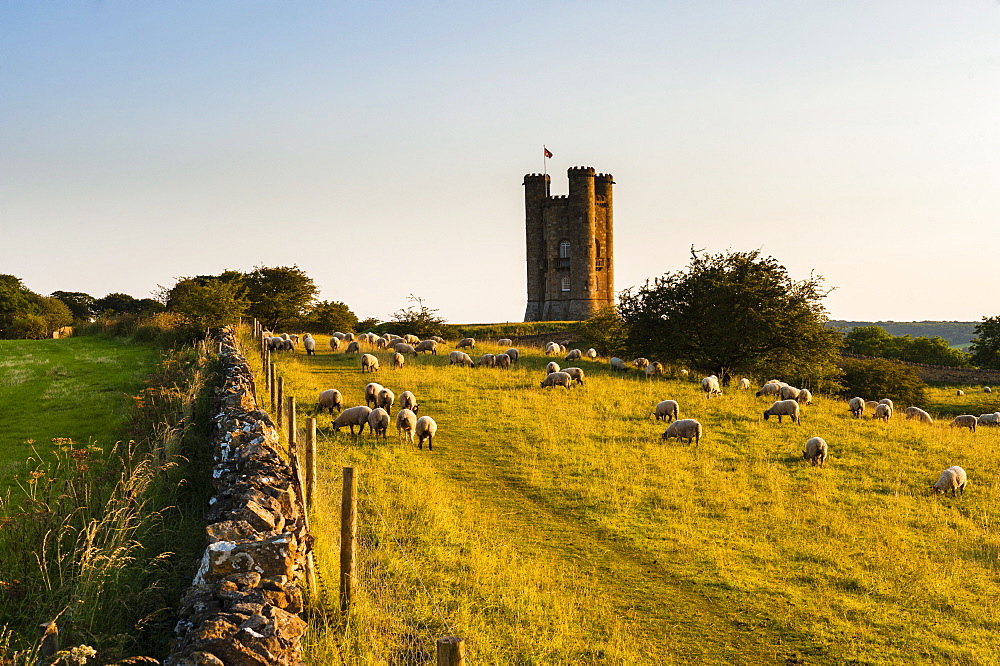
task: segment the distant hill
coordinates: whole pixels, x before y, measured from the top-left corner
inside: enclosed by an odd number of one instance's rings
[[[930,337],[937,335],[948,341],[951,346],[964,348],[975,337],[974,328],[978,322],[944,321],[924,321],[906,322],[884,321],[866,322],[860,321],[831,320],[828,325],[832,327],[841,328],[847,332],[856,327],[869,326],[880,326],[892,335],[901,336],[909,334],[913,337],[923,336]]]

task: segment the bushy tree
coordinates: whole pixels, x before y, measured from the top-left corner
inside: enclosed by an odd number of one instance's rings
[[[316,285],[309,275],[294,265],[290,267],[269,267],[259,266],[241,279],[246,288],[246,296],[250,303],[248,314],[256,318],[267,328],[274,331],[302,318],[308,311],[318,292]]]
[[[333,301],[318,301],[303,321],[303,328],[322,333],[329,334],[336,331],[351,332],[358,330],[358,318],[345,303]]]
[[[806,280],[793,280],[774,257],[763,257],[759,251],[707,254],[691,249],[691,263],[683,270],[667,274],[640,288],[627,290],[620,297],[619,313],[628,329],[628,345],[630,352],[669,362],[678,362],[714,372],[724,379],[734,374],[816,380],[815,388],[824,380],[835,380],[842,335],[826,326],[827,317],[821,301],[830,291],[822,287],[822,277],[812,275]]]
[[[239,281],[229,281],[217,279],[206,279],[202,276],[198,278],[180,278],[167,296],[168,309],[181,316],[183,323],[202,329],[219,327],[233,324],[243,315],[249,305],[244,295],[245,289]]]
[[[74,319],[78,321],[88,322],[94,314],[93,307],[95,299],[88,294],[81,292],[54,291],[50,296],[57,298],[65,304],[71,311]]]
[[[74,319],[73,315],[70,309],[64,302],[57,298],[51,297],[38,296],[38,301],[40,314],[46,322],[47,333],[50,333],[62,327],[67,326],[73,323]]]
[[[967,367],[969,363],[969,356],[960,350],[952,349],[946,340],[936,335],[931,337],[921,336],[912,339],[910,335],[897,336],[890,334],[880,326],[855,327],[844,337],[847,352],[863,355],[928,364],[962,367]]]
[[[128,294],[116,292],[95,300],[93,304],[93,310],[98,316],[109,317],[116,317],[122,315],[141,315],[156,314],[165,310],[165,304],[151,298],[138,299]]]
[[[903,405],[919,405],[923,403],[927,386],[917,375],[913,369],[898,362],[884,359],[863,359],[846,358],[842,359],[844,394],[847,397],[859,396],[867,399],[879,400],[887,397]]]
[[[626,354],[628,342],[628,327],[622,319],[614,306],[608,306],[598,311],[588,319],[581,322],[575,326],[575,331],[580,338],[582,343],[594,348],[602,355],[610,356]]]
[[[19,337],[10,329],[16,319],[29,315],[38,315],[37,295],[26,287],[18,277],[12,275],[2,274],[0,278],[0,333],[3,337],[14,338]]]
[[[38,339],[47,337],[58,328],[71,324],[73,320],[72,314],[67,306],[59,299],[42,296],[28,289],[19,278],[11,275],[0,275],[0,337],[16,339]]]
[[[410,294],[407,300],[417,305],[401,309],[393,313],[391,320],[386,327],[390,333],[405,334],[409,333],[424,338],[442,334],[445,330],[445,319],[438,315],[438,309],[429,308],[424,302],[422,298]]]
[[[1000,369],[1000,316],[985,318],[975,326],[975,336],[969,347],[972,363],[981,368]]]

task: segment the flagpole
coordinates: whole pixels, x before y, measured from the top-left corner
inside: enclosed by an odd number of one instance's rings
[[[547,173],[547,160],[546,153],[547,149],[545,145],[543,143],[543,176],[548,174]]]

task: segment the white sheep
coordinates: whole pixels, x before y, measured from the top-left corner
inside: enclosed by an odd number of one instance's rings
[[[806,448],[803,452],[803,458],[810,461],[813,466],[823,466],[827,457],[828,449],[826,441],[819,437],[812,437],[806,443]]]
[[[891,410],[894,410],[894,404],[892,400],[887,398],[886,398],[879,400],[879,404],[883,404],[888,406]]]
[[[337,331],[337,332],[332,333],[332,338],[336,338],[339,341],[343,341],[345,338],[345,334],[341,332]]]
[[[349,342],[356,341],[356,338],[354,334],[349,332],[350,333],[345,333],[343,339],[344,341]]]
[[[865,404],[866,408],[873,409],[877,408],[877,407],[880,403],[876,401],[872,400],[869,400],[865,402]]]
[[[487,353],[480,356],[477,363],[481,367],[495,367],[495,361],[496,355]]]
[[[714,375],[712,375],[702,379],[701,383],[701,387],[707,398],[710,399],[717,394],[720,396],[724,394],[719,386],[718,378]]]
[[[782,400],[773,402],[771,407],[764,411],[763,417],[766,422],[772,415],[777,417],[780,424],[783,416],[789,416],[792,422],[801,426],[800,407],[798,402],[794,400]]]
[[[464,338],[460,340],[456,343],[456,349],[459,349],[467,347],[470,348],[475,348],[476,342],[474,338]]]
[[[400,409],[396,417],[395,422],[399,436],[408,439],[411,445],[414,440],[414,434],[417,418],[414,412],[408,409]]]
[[[593,360],[598,359],[598,352],[593,348],[589,348],[584,354],[586,358]]]
[[[761,386],[754,396],[759,397],[775,395],[779,395],[783,385],[773,382],[768,382]]]
[[[950,491],[953,497],[957,494],[964,494],[964,489],[967,483],[967,475],[964,469],[959,466],[952,466],[942,471],[936,483],[930,487],[938,494],[942,494]]]
[[[691,419],[673,420],[661,436],[661,440],[667,440],[671,438],[676,438],[680,441],[687,440],[687,443],[691,443],[698,444],[703,431],[702,426],[697,420]]]
[[[347,346],[345,353],[348,354],[353,354],[360,353],[360,343],[357,341],[350,341]]]
[[[861,418],[864,412],[866,405],[866,403],[864,399],[860,397],[854,397],[849,400],[848,407],[852,414],[856,418]]]
[[[517,363],[519,359],[519,353],[518,349],[514,348],[508,348],[504,353],[508,355],[511,359],[511,363]]]
[[[565,344],[559,344],[559,353],[563,354],[567,353],[567,348]]]
[[[437,350],[438,344],[435,340],[429,339],[417,343],[414,347],[414,351],[418,353],[429,352],[433,355],[437,355]]]
[[[560,351],[560,347],[557,343],[549,341],[551,342],[546,343],[545,347],[545,351],[546,355],[553,354],[558,354]]]
[[[365,425],[368,423],[368,417],[372,410],[366,406],[358,406],[345,409],[340,414],[333,422],[333,428],[338,431],[345,426],[349,426],[353,436],[354,434],[354,426],[359,426],[358,435],[362,433]]]
[[[404,341],[411,345],[415,345],[419,343],[421,339],[417,336],[412,334],[407,334],[403,336]]]
[[[616,357],[612,357],[609,362],[612,371],[619,372],[627,372],[627,366],[624,360],[620,358]]]
[[[978,421],[977,417],[973,415],[962,415],[954,417],[949,425],[955,427],[968,427],[973,432],[975,432],[977,427]]]
[[[579,349],[571,349],[567,354],[564,360],[568,361],[575,360],[580,360],[583,356],[583,352]]]
[[[318,413],[327,410],[332,414],[334,409],[341,411],[343,410],[343,398],[341,392],[336,389],[328,389],[321,392],[318,397],[317,404]]]
[[[334,352],[338,351],[342,341],[338,338],[332,336],[329,341],[330,348]]]
[[[378,349],[385,349],[388,344],[387,340],[381,337],[377,337],[375,344]]]
[[[1000,412],[981,414],[977,419],[977,426],[1000,426]]]
[[[296,334],[290,334],[288,338],[292,341],[293,345],[297,345],[300,340],[300,336]]]
[[[502,338],[497,340],[497,346],[509,346],[513,344],[513,340],[509,338]]]
[[[396,369],[404,368],[405,359],[404,355],[398,351],[393,353],[392,358],[392,367]]]
[[[308,333],[303,336],[303,345],[307,355],[315,355],[315,350],[316,344],[315,339]]]
[[[984,386],[983,388],[983,392],[986,393],[992,393],[992,388],[989,386]]]
[[[933,420],[929,413],[915,406],[909,406],[904,411],[904,417],[907,419],[916,419],[921,422],[929,424],[933,424]]]
[[[378,407],[385,409],[387,413],[391,413],[391,408],[395,400],[395,396],[394,392],[387,388],[383,388],[378,391],[376,403]]]
[[[361,368],[363,372],[375,372],[379,370],[379,363],[378,358],[371,354],[365,354],[361,355]],[[356,342],[351,344],[357,344]]]
[[[475,364],[470,356],[466,353],[456,350],[449,353],[449,365],[463,365],[467,367],[475,367]]]
[[[800,389],[789,385],[780,387],[778,395],[783,400],[797,400],[800,393]]]
[[[540,386],[543,388],[548,387],[563,386],[568,389],[571,385],[572,379],[568,373],[559,371],[551,373],[541,382]]]
[[[390,422],[390,417],[388,412],[382,408],[376,408],[369,413],[368,420],[369,427],[372,433],[376,438],[380,436],[385,440]]]
[[[891,405],[883,403],[879,403],[875,408],[873,416],[873,419],[878,420],[883,420],[887,422],[891,419],[894,411]]]
[[[415,432],[418,439],[418,448],[422,449],[424,439],[428,439],[428,450],[432,450],[433,437],[437,434],[437,424],[430,416],[422,416],[417,419],[415,428]]]
[[[511,359],[506,353],[503,353],[495,355],[494,360],[494,367],[501,369],[509,369],[511,365]]]
[[[546,366],[546,374],[550,374],[554,372],[559,372],[561,369],[560,365],[554,361],[550,361]]]
[[[800,389],[798,397],[796,398],[798,402],[802,405],[808,405],[812,404],[812,397],[811,392],[807,389]]]
[[[751,387],[751,383],[748,378],[744,377],[745,378],[741,378],[737,386],[737,390],[749,390]]]
[[[405,354],[409,354],[416,355],[417,352],[413,346],[405,342],[398,342],[392,345],[392,347],[397,353]]]
[[[366,405],[373,405],[377,406],[378,394],[384,387],[380,384],[373,382],[366,384],[364,392],[366,403]]]
[[[959,389],[960,390],[956,390],[956,394],[954,394],[958,397],[964,396],[965,395],[964,391]]]
[[[567,374],[580,385],[584,385],[584,379],[585,373],[581,368],[577,367],[570,367],[566,368],[563,368],[561,372]]]
[[[673,400],[665,400],[658,403],[655,408],[654,415],[657,420],[666,420],[669,422],[679,418],[679,405],[677,401]]]
[[[658,362],[649,362],[645,367],[645,375],[648,380],[653,377],[662,375],[664,371],[664,368],[662,364]]]
[[[399,395],[399,405],[401,409],[406,409],[411,411],[416,415],[420,409],[414,394],[410,391],[405,391]]]
[[[429,338],[441,344],[445,344],[446,341],[443,337],[434,335],[436,336],[432,336]]]
[[[649,364],[649,360],[643,357],[633,359],[632,364],[637,370],[642,370]]]

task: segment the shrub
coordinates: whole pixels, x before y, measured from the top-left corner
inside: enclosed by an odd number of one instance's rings
[[[842,365],[844,372],[843,383],[845,387],[844,392],[846,397],[860,396],[869,399],[889,398],[896,402],[912,405],[922,404],[925,400],[926,383],[919,378],[913,369],[900,363],[882,359],[852,359],[844,358]]]

